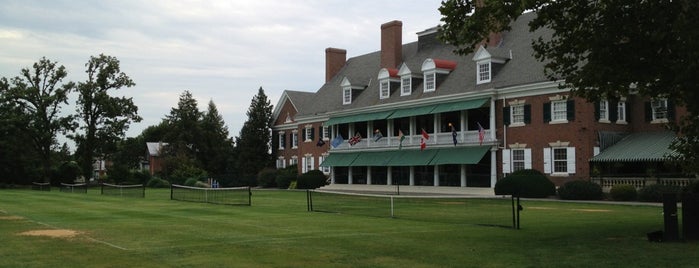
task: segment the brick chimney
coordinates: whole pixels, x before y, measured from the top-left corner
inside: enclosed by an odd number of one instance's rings
[[[343,67],[346,62],[346,57],[347,51],[343,49],[333,48],[326,48],[325,53],[326,60],[325,73],[325,82],[330,81],[339,71]]]
[[[395,19],[394,21],[388,22],[381,25],[381,68],[397,68],[402,61],[402,22]]]
[[[500,32],[492,32],[490,33],[489,33],[488,37],[483,39],[475,48],[474,46],[474,52],[478,50],[478,48],[482,45],[484,45],[488,47],[495,47],[499,45],[502,39],[502,33]],[[475,3],[475,12],[478,12],[478,9],[485,7],[485,4],[483,0],[476,0]]]

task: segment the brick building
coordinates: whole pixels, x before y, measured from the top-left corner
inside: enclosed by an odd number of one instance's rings
[[[315,92],[285,91],[274,109],[273,147],[278,169],[297,163],[299,174],[318,168],[328,174],[333,184],[399,185],[473,187],[493,187],[497,179],[519,169],[536,169],[543,172],[558,185],[574,179],[588,179],[653,163],[660,171],[675,172],[674,167],[663,165],[669,152],[667,146],[674,136],[667,131],[666,124],[685,112],[663,99],[648,99],[634,95],[592,103],[572,95],[569,89],[559,88],[559,82],[546,79],[543,64],[533,57],[532,40],[540,37],[547,38],[551,33],[546,29],[530,33],[528,23],[536,14],[528,12],[512,23],[510,31],[491,35],[490,41],[467,56],[453,54],[454,46],[444,44],[437,39],[437,27],[418,33],[418,41],[402,44],[402,21],[393,21],[381,25],[381,50],[347,59],[345,49],[326,48],[326,82]],[[663,137],[651,152],[643,152],[639,142],[647,137]],[[632,150],[633,158],[615,152]]]

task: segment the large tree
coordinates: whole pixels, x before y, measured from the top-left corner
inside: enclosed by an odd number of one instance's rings
[[[199,157],[205,170],[211,175],[215,177],[219,177],[226,173],[228,164],[233,152],[233,140],[229,137],[229,133],[222,116],[219,112],[214,102],[210,101],[206,112],[201,121],[202,136],[203,136]]]
[[[76,126],[72,115],[65,115],[61,113],[62,105],[68,104],[68,95],[76,86],[73,82],[62,82],[68,74],[64,66],[60,65],[43,57],[30,68],[22,68],[21,75],[4,82],[3,97],[7,100],[14,102],[26,119],[23,131],[32,141],[33,146],[40,158],[43,180],[49,182],[52,164],[51,156],[56,144],[56,137],[59,133],[64,134],[74,130]]]
[[[169,144],[164,148],[164,154],[166,155],[162,172],[165,177],[170,179],[170,175],[179,169],[184,170],[197,170],[201,168],[201,164],[197,158],[197,154],[202,148],[201,144],[203,139],[200,121],[204,114],[198,108],[198,103],[189,91],[184,91],[180,96],[177,107],[172,108],[169,115],[166,116],[165,120],[168,130],[164,137],[164,141]],[[174,181],[177,183],[184,183],[179,181]]]
[[[535,56],[545,64],[545,71],[550,79],[563,82],[560,86],[571,89],[573,93],[593,101],[602,98],[613,99],[633,93],[649,97],[662,97],[686,107],[689,114],[675,129],[681,134],[679,140],[672,146],[682,154],[679,158],[691,173],[699,171],[699,104],[699,49],[699,17],[695,14],[699,7],[699,0],[662,0],[648,1],[626,0],[574,1],[535,0],[444,0],[440,9],[443,23],[440,36],[444,40],[458,47],[457,53],[468,54],[493,32],[500,32],[508,29],[508,25],[525,11],[536,11],[538,16],[529,24],[532,31],[545,27],[553,31],[551,38],[540,38],[533,41]]]
[[[34,150],[27,150],[27,145],[33,143],[27,134],[26,136],[24,126],[28,124],[28,119],[19,106],[12,100],[5,98],[9,88],[9,84],[6,78],[0,78],[0,184],[8,184],[12,183],[27,184],[32,181],[40,178],[36,172],[40,170],[34,167],[38,156]]]
[[[109,93],[125,87],[131,87],[136,84],[124,73],[120,71],[120,62],[114,57],[101,54],[97,57],[92,56],[86,64],[87,81],[78,83],[77,88],[79,95],[76,103],[78,116],[81,122],[80,127],[84,133],[74,135],[77,146],[78,161],[85,177],[89,178],[92,173],[92,164],[96,157],[104,157],[115,151],[117,142],[122,139],[131,122],[140,122],[141,118],[137,113],[138,108],[133,102],[132,98],[110,96]]]
[[[250,185],[256,185],[256,174],[266,167],[271,167],[273,162],[271,152],[272,105],[260,86],[257,94],[253,98],[247,113],[248,118],[241,129],[240,134],[236,141],[237,170],[241,173],[241,178]]]

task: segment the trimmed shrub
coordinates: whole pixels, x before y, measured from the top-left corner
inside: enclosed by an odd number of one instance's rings
[[[638,197],[639,201],[646,202],[663,202],[663,194],[670,193],[679,194],[681,190],[677,187],[660,184],[651,184],[653,185],[648,185],[642,188],[638,193]]]
[[[319,170],[312,170],[306,173],[305,173],[298,177],[297,182],[297,189],[315,189],[326,185],[327,178],[323,172]]]
[[[283,169],[279,170],[278,171],[275,180],[277,187],[281,189],[287,189],[289,188],[292,181],[296,181],[298,176],[297,173],[297,165],[291,165]]]
[[[191,187],[195,186],[195,184],[199,181],[195,178],[189,178],[185,180],[184,185],[187,186],[191,186]]]
[[[635,187],[631,185],[625,184],[619,184],[613,186],[610,191],[610,195],[613,200],[618,201],[631,201],[636,200],[637,196],[637,191]]]
[[[555,195],[555,185],[542,173],[536,170],[529,169],[523,170],[516,171],[497,182],[494,190],[496,195],[510,195],[528,198],[544,198],[550,196]]]
[[[602,200],[604,196],[601,186],[597,184],[590,181],[584,180],[574,180],[566,183],[558,189],[558,192],[560,199],[569,200]]]
[[[157,177],[153,177],[147,182],[146,186],[152,188],[165,188],[170,187],[170,183],[167,181]]]
[[[276,187],[276,184],[277,170],[273,168],[265,168],[258,173],[257,178],[258,186],[264,187],[265,188],[269,188]]]

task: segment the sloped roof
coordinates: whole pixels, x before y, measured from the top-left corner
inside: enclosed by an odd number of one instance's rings
[[[670,149],[670,145],[676,137],[674,133],[667,131],[660,131],[658,132],[643,132],[630,134],[615,144],[604,150],[590,160],[592,162],[656,162],[668,160],[670,156],[676,155],[676,152]]]
[[[163,147],[168,145],[168,143],[156,142],[147,142],[146,144],[149,156],[159,156],[160,152],[162,148]]]

